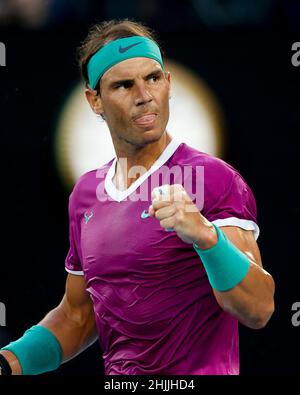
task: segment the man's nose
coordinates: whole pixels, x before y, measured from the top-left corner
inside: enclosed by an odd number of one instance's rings
[[[152,95],[144,84],[139,84],[141,85],[136,86],[136,93],[135,104],[136,106],[143,105],[147,103],[152,101]]]

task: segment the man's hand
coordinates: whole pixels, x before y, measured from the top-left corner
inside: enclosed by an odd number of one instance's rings
[[[237,285],[228,291],[220,292],[213,290],[217,301],[222,309],[228,312],[248,327],[257,329],[266,325],[274,310],[274,282],[271,275],[263,269],[258,248],[253,236],[252,231],[248,231],[235,227],[227,227],[222,228],[229,240],[248,256],[250,263],[250,268],[248,273],[244,279]],[[187,243],[194,243],[201,249],[208,249],[217,243],[217,235],[214,227],[198,210],[184,189],[181,185],[166,185],[154,189],[152,193],[152,204],[149,208],[149,214],[159,220],[162,227],[166,229],[172,228],[183,241]]]
[[[212,224],[202,215],[185,190],[180,184],[175,184],[173,185],[165,185],[153,189],[152,194],[152,203],[149,208],[149,214],[159,220],[161,226],[167,230],[173,229],[183,241],[190,244],[194,243],[201,249],[206,249],[210,248],[217,243],[217,234]]]

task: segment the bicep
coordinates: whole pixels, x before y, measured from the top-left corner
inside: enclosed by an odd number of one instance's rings
[[[66,282],[65,293],[60,306],[64,311],[66,315],[79,320],[85,319],[88,317],[94,317],[93,304],[91,298],[89,294],[86,289],[86,282],[84,276],[78,275],[68,274]]]
[[[241,251],[247,255],[252,261],[262,267],[262,261],[260,251],[256,241],[252,230],[245,230],[241,228],[234,226],[222,226],[220,228],[231,242]]]

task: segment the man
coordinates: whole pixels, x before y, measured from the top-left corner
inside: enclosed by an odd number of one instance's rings
[[[238,321],[255,330],[265,326],[274,311],[274,283],[272,277],[263,269],[257,242],[256,207],[252,192],[238,172],[225,162],[175,141],[166,130],[169,114],[170,74],[165,70],[160,50],[149,30],[137,23],[125,20],[105,22],[92,28],[80,51],[80,63],[87,88],[86,97],[93,111],[107,121],[116,153],[116,158],[97,170],[86,173],[78,180],[70,197],[69,211],[70,223],[70,248],[66,260],[67,277],[65,294],[60,304],[37,325],[25,332],[25,336],[1,349],[0,365],[4,374],[36,374],[52,370],[81,352],[99,336],[106,374],[239,374],[238,337]],[[199,185],[203,194],[192,196]]]

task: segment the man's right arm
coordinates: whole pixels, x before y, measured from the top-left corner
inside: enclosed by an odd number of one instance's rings
[[[65,294],[60,304],[48,313],[38,325],[45,327],[56,337],[62,349],[62,362],[66,362],[84,350],[96,340],[97,334],[95,322],[95,318],[92,301],[87,291],[84,276],[80,276],[68,274]],[[12,370],[12,374],[22,374],[22,370],[19,362],[15,355],[10,351],[1,349],[0,353],[6,358],[10,365]]]

